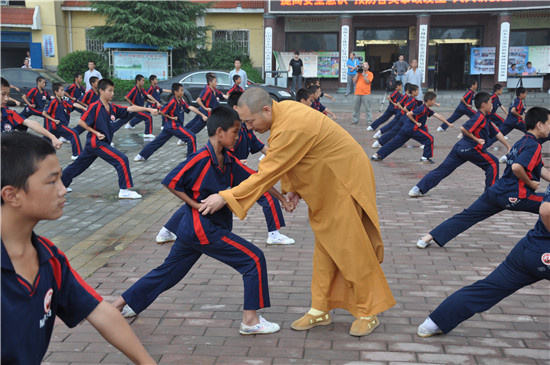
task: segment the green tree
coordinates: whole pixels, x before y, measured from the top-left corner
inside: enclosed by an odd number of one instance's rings
[[[92,6],[99,13],[106,17],[105,26],[97,27],[92,31],[93,36],[105,42],[123,42],[156,46],[161,50],[167,50],[171,47],[173,51],[174,68],[189,66],[189,54],[193,54],[195,50],[205,45],[208,27],[198,26],[196,22],[196,18],[204,15],[205,11],[212,3],[202,2],[176,1],[92,1]]]
[[[68,82],[72,83],[74,74],[79,73],[83,75],[88,69],[88,61],[94,61],[96,65],[96,69],[105,77],[108,77],[108,65],[103,57],[94,52],[88,51],[76,51],[67,55],[60,60],[58,67],[58,75]]]

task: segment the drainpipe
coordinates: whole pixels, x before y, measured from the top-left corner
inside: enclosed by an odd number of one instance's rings
[[[68,13],[68,17],[69,35],[69,50],[71,54],[73,51],[73,43],[72,24],[72,14],[70,10]]]

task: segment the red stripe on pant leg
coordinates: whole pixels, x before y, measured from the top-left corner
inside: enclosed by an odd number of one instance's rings
[[[186,131],[185,128],[179,127],[178,126],[178,130],[179,130],[184,134],[190,138],[193,148],[193,152],[196,152],[196,142],[194,136],[193,136]]]
[[[255,261],[258,273],[259,285],[260,307],[263,308],[264,306],[263,290],[262,277],[262,273],[261,268],[260,261],[257,255],[256,255],[251,251],[247,248],[236,242],[226,237],[220,238],[225,242],[234,247],[240,250],[246,254],[250,257]]]
[[[543,197],[542,196],[534,195],[535,194],[528,196],[527,199],[530,200],[534,201],[541,202],[543,201]]]
[[[100,149],[107,154],[112,157],[116,159],[121,165],[123,169],[126,182],[127,188],[129,188],[133,185],[130,182],[129,176],[128,169],[122,158],[112,151],[107,148],[103,146],[99,146]]]
[[[73,135],[74,141],[75,145],[76,143],[78,155],[80,155],[81,151],[81,148],[77,134],[71,129],[65,126],[62,126],[63,130],[64,129]]]
[[[269,193],[265,193],[264,195],[266,198],[269,204],[272,214],[274,218],[275,224],[277,229],[280,229],[281,227],[277,212],[275,206],[275,204],[273,200],[271,195]]]
[[[490,163],[493,169],[493,179],[491,183],[491,187],[495,182],[498,174],[497,171],[497,166],[494,160],[487,154],[481,151],[478,151],[483,158]]]
[[[431,149],[431,156],[429,157],[433,157],[434,153],[434,147],[433,138],[428,132],[424,131],[421,129],[418,130],[418,131],[425,135],[430,139]]]
[[[148,134],[152,134],[152,117],[149,115],[142,112],[139,112],[138,114],[146,118],[149,122],[149,127]]]

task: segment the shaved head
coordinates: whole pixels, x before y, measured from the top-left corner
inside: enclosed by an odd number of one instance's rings
[[[271,108],[273,99],[271,97],[266,91],[258,87],[250,87],[242,94],[238,101],[238,107],[242,107],[247,106],[251,114],[259,113],[265,105]]]

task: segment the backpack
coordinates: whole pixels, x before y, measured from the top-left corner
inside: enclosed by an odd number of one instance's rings
[[[394,74],[393,73],[389,75],[386,81],[386,89],[389,91],[394,91],[396,87],[396,81],[397,81]]]

